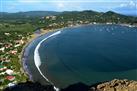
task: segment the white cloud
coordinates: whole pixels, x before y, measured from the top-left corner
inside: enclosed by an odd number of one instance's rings
[[[56,8],[57,6],[57,10],[60,11],[64,11],[73,10],[71,11],[76,10],[83,10],[83,9],[79,2],[75,3],[71,2],[67,2],[64,0],[63,2],[63,0],[59,2],[52,2],[55,6]]]
[[[119,7],[115,8],[114,11],[122,14],[128,15],[137,16],[137,1],[133,0],[129,0],[131,1],[121,3]]]
[[[124,7],[128,5],[126,4],[120,4],[120,7]]]
[[[57,2],[57,7],[60,8],[61,8],[65,7],[65,3],[61,2],[59,2],[58,4]]]
[[[137,5],[135,1],[131,0],[131,1],[124,3],[120,4],[120,7],[124,7],[135,8],[137,7]]]
[[[129,5],[132,6],[136,6],[136,2],[130,1]]]
[[[67,4],[65,1],[61,1],[57,2],[51,2],[54,3],[57,8],[60,9],[66,8]]]
[[[41,3],[43,1],[41,0],[18,0],[19,3]]]

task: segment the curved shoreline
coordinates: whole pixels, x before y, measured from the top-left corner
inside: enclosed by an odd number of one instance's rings
[[[27,70],[27,66],[25,64],[25,60],[22,58],[24,58],[24,54],[26,50],[26,49],[30,43],[36,39],[37,38],[42,36],[43,35],[47,34],[47,33],[56,31],[61,30],[66,28],[70,28],[82,26],[89,25],[96,25],[94,24],[81,24],[83,25],[79,25],[67,27],[56,29],[50,29],[52,30],[46,29],[48,30],[41,29],[42,33],[37,35],[38,34],[32,34],[30,39],[28,40],[27,41],[27,42],[24,46],[22,50],[20,58],[20,62],[22,67],[21,67],[23,70],[24,74],[28,77],[30,81],[33,81],[33,78],[32,80],[31,75],[28,69]],[[109,25],[119,25],[129,27],[131,27],[123,24],[106,24]],[[101,23],[100,25],[102,25]],[[97,23],[97,25],[98,25],[98,24]]]
[[[23,46],[22,51],[20,55],[20,60],[21,68],[23,72],[28,79],[29,81],[33,81],[34,80],[30,77],[32,77],[28,69],[27,70],[27,66],[25,64],[26,59],[25,61],[24,58],[25,55],[24,54],[26,50],[26,49],[29,45],[29,44],[35,40],[35,39],[44,35],[50,32],[56,31],[59,30],[59,29],[51,30],[47,29],[47,30],[40,29],[42,30],[42,33],[37,35],[38,34],[34,34],[34,32],[31,36],[30,34],[31,38],[28,40],[27,40],[26,44]],[[60,29],[64,29],[65,28],[60,28]]]
[[[41,64],[41,60],[39,55],[39,51],[38,51],[42,43],[46,40],[52,37],[53,36],[59,35],[61,32],[62,31],[58,31],[56,32],[55,32],[52,34],[48,36],[39,42],[36,47],[34,51],[34,61],[35,65],[37,68],[37,69],[42,77],[52,85],[53,85],[55,90],[58,91],[59,91],[59,88],[55,87],[54,83],[53,83],[44,75],[40,69]]]
[[[24,56],[26,56],[24,54],[26,50],[26,49],[32,41],[33,41],[37,38],[43,35],[43,34],[40,34],[38,37],[37,35],[33,33],[31,36],[32,37],[28,40],[27,41],[27,42],[24,46],[21,53],[20,59],[20,63],[22,67],[21,67],[23,71],[27,77],[27,79],[28,77],[30,81],[32,81],[31,77],[29,76],[31,76],[29,72],[28,73],[29,69],[28,71],[26,64],[25,66],[25,61],[27,60],[24,60]],[[45,34],[47,33],[43,33]],[[25,69],[25,67],[26,67],[26,68]]]
[[[48,33],[53,32],[60,30],[62,30],[66,28],[70,28],[77,27],[85,25],[83,24],[81,25],[79,25],[66,27],[54,29],[48,29],[44,30],[43,28],[39,29],[42,31],[41,33],[37,35],[38,34],[34,34],[35,30],[31,36],[30,34],[31,37],[28,41],[27,39],[27,43],[23,46],[22,51],[20,55],[20,62],[23,73],[27,76],[27,79],[28,77],[30,81],[33,81],[30,76],[31,76],[29,72],[28,73],[28,69],[25,69],[24,66],[25,66],[24,61],[26,60],[23,60],[24,55],[25,51],[25,50],[31,42],[35,40],[35,39],[44,35]],[[86,25],[92,25],[90,24],[85,24]]]

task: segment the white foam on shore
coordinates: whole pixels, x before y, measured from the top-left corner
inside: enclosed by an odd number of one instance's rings
[[[41,71],[40,69],[41,63],[41,61],[39,53],[39,49],[42,43],[48,39],[61,33],[61,31],[58,31],[54,33],[45,38],[41,41],[39,42],[34,51],[34,61],[35,65],[37,68],[41,76],[47,81],[53,85],[55,90],[58,91],[60,90],[56,87],[54,85],[51,81],[48,81],[50,80],[46,77],[45,76]]]

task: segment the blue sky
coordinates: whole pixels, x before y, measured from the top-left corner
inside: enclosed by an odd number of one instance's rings
[[[137,0],[0,0],[0,11],[3,12],[11,12],[28,11],[35,11],[39,10],[44,11],[75,11],[88,10],[92,10],[104,12],[111,10],[121,13],[130,14],[136,14],[137,5],[135,4],[137,4]]]

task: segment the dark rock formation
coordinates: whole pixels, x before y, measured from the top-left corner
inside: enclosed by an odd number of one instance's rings
[[[61,90],[62,91],[88,91],[89,90],[89,86],[86,85],[82,83],[79,83],[71,85],[66,88]]]
[[[90,86],[88,86],[82,83],[79,83],[71,85],[66,88],[61,90],[62,91],[137,91],[137,81],[130,81],[125,79],[123,80],[113,79],[115,80],[109,81],[111,82],[106,82],[97,84]],[[3,91],[54,91],[53,86],[44,86],[38,83],[27,82],[25,83],[20,83],[13,87],[7,88]]]
[[[24,83],[20,83],[13,87],[6,88],[4,91],[54,91],[53,86],[44,86],[38,83],[28,82]]]

